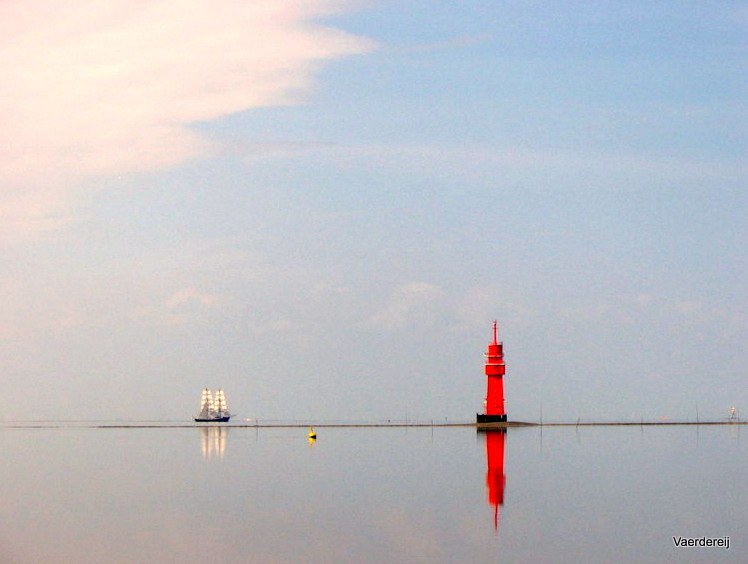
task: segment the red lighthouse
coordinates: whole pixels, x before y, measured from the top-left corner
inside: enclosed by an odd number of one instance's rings
[[[498,339],[497,321],[493,322],[493,340],[487,347],[485,368],[485,372],[487,379],[487,391],[484,406],[484,414],[477,414],[477,423],[493,423],[506,422],[507,418],[504,402],[503,376],[505,375],[506,369],[503,356],[503,344]]]

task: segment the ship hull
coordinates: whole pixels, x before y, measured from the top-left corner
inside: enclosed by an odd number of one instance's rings
[[[230,418],[230,416],[225,416],[227,417],[204,418],[195,417],[194,420],[196,422],[228,422]]]

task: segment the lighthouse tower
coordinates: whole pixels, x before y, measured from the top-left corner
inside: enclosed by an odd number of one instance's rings
[[[493,322],[493,340],[487,347],[485,368],[485,372],[487,379],[487,391],[484,406],[484,414],[477,414],[477,423],[492,423],[507,422],[507,417],[504,402],[503,376],[505,375],[506,368],[503,357],[503,344],[498,339],[498,334],[497,321]]]

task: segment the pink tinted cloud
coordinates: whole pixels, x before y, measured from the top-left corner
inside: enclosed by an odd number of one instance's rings
[[[292,0],[132,1],[113,0],[109,2],[77,0],[61,3],[49,0],[25,0],[0,2],[0,190],[11,190],[15,195],[0,193],[0,216],[22,229],[53,225],[68,201],[70,188],[78,180],[95,175],[167,168],[210,151],[208,143],[188,127],[194,122],[209,120],[248,108],[293,103],[302,99],[311,86],[314,71],[326,60],[370,50],[369,42],[315,22],[319,16],[339,10],[337,3]],[[1,227],[0,238],[13,238],[7,227]]]

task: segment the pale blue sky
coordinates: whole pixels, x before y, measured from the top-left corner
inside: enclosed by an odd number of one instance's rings
[[[471,420],[482,404],[485,382],[481,367],[492,320],[498,318],[506,348],[508,410],[513,419],[544,419],[689,418],[723,418],[732,404],[748,415],[748,308],[746,120],[746,38],[748,3],[734,2],[368,2],[329,4],[322,15],[313,2],[225,3],[209,14],[165,0],[132,10],[123,2],[95,13],[73,1],[58,21],[4,7],[8,29],[0,48],[0,64],[6,67],[0,113],[9,124],[0,177],[7,189],[0,201],[0,289],[0,352],[7,389],[2,407],[7,418],[187,418],[196,410],[201,387],[223,387],[240,418]],[[47,0],[28,3],[43,15]]]

